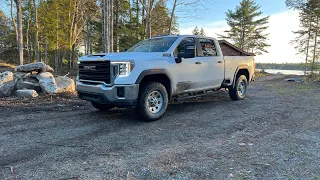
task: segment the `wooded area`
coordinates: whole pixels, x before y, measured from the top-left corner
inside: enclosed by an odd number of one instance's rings
[[[140,41],[154,36],[172,34],[179,34],[177,19],[182,17],[184,11],[190,7],[197,11],[196,4],[214,2],[210,0],[1,0],[0,19],[0,60],[13,64],[21,64],[39,61],[49,64],[57,71],[61,69],[73,69],[79,56],[100,52],[118,52],[123,51]],[[235,10],[226,10],[226,20],[230,30],[225,30],[225,34],[219,35],[219,39],[227,39],[243,50],[258,55],[266,53],[269,46],[268,41],[270,34],[266,33],[268,26],[269,16],[264,17],[259,5],[253,0],[242,0]],[[292,41],[299,53],[305,55],[306,65],[310,65],[312,70],[317,70],[320,52],[320,24],[319,20],[320,14],[320,0],[286,0],[287,7],[300,12],[300,30],[293,30],[298,37]],[[206,35],[204,29],[196,26],[192,33],[198,35]],[[6,5],[11,9],[5,11],[1,9]]]
[[[128,48],[143,39],[154,36],[178,33],[178,26],[176,19],[175,11],[177,6],[181,5],[179,0],[174,0],[175,6],[172,10],[166,6],[166,1],[162,0],[6,0],[5,2],[10,4],[10,16],[0,9],[0,26],[1,30],[0,37],[0,60],[4,60],[9,63],[18,64],[28,63],[39,61],[52,65],[56,71],[64,67],[71,69],[75,67],[76,60],[79,56],[96,52],[118,52]],[[190,0],[189,3],[196,3],[198,0]]]
[[[305,55],[305,72],[309,67],[312,71],[316,71],[320,68],[318,63],[320,55],[320,0],[286,0],[287,5],[288,7],[299,11],[300,30],[294,31],[296,38],[290,43],[295,44],[296,48],[300,54]]]

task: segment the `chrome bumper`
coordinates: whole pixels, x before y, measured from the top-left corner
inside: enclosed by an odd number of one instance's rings
[[[110,87],[108,87],[102,84],[93,84],[77,81],[76,84],[76,89],[78,93],[79,98],[90,101],[102,103],[100,104],[111,104],[123,106],[135,106],[138,98],[139,88],[139,84],[125,85],[114,85]],[[119,89],[121,92],[121,96],[119,96]]]

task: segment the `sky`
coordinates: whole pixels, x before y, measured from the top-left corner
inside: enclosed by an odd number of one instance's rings
[[[262,6],[260,10],[264,13],[263,16],[270,16],[269,23],[269,29],[265,32],[270,33],[268,42],[271,46],[267,49],[269,53],[257,56],[256,57],[257,62],[266,63],[297,63],[305,61],[302,55],[297,55],[297,51],[294,49],[294,45],[290,45],[290,41],[296,37],[292,32],[299,29],[299,21],[298,12],[286,9],[285,0],[256,0],[256,3]],[[203,27],[207,36],[213,37],[217,37],[217,34],[222,34],[224,30],[230,29],[229,28],[225,20],[225,12],[229,9],[234,10],[241,0],[203,0],[202,3],[197,5],[197,8],[193,7],[189,8],[180,9],[177,14],[179,18],[178,19],[180,34],[190,34],[196,25],[200,28]],[[191,11],[196,16],[185,16],[184,10]],[[196,9],[201,9],[198,11],[194,10]]]

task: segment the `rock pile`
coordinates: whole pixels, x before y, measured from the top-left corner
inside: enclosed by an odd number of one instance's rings
[[[18,97],[28,97],[26,98],[36,97],[40,94],[53,94],[67,92],[71,93],[75,92],[75,84],[73,80],[65,76],[58,76],[54,77],[52,73],[53,73],[53,69],[49,66],[44,63],[40,62],[18,66],[15,68],[14,73],[7,71],[0,74],[0,97],[8,97],[14,95]]]

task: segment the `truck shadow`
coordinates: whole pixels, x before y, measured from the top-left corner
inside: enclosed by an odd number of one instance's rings
[[[223,93],[218,93],[214,95],[209,95],[201,97],[178,101],[170,101],[168,107],[166,114],[179,113],[190,112],[200,110],[204,108],[208,108],[208,103],[212,109],[216,106],[223,104],[228,104],[232,102],[232,101],[227,94]],[[135,109],[117,108],[115,108],[111,110],[106,112],[96,111],[90,112],[90,114],[101,117],[103,119],[117,120],[135,122],[144,122],[144,120],[139,117],[138,114]]]

